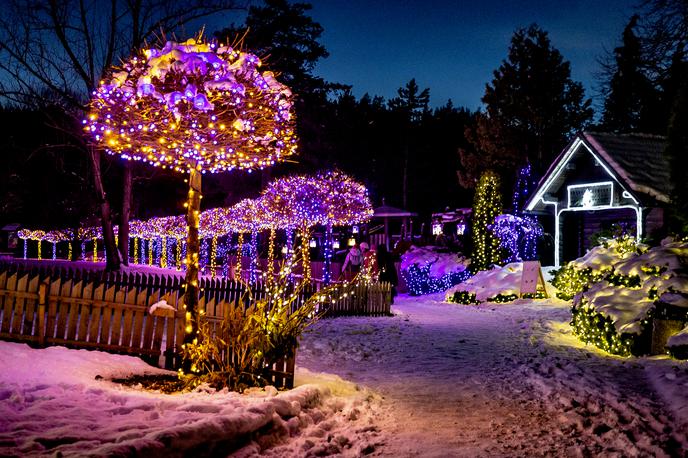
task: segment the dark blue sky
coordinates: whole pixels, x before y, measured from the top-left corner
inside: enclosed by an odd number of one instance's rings
[[[396,90],[414,76],[422,88],[430,87],[432,106],[440,106],[450,97],[455,105],[478,109],[485,85],[492,77],[492,73],[506,56],[510,38],[515,29],[536,22],[549,33],[553,44],[572,65],[572,75],[575,80],[583,82],[588,96],[593,96],[596,84],[595,73],[599,71],[598,58],[616,45],[636,2],[630,0],[522,1],[396,0],[312,0],[311,14],[325,29],[322,40],[331,55],[317,66],[316,73],[328,80],[353,85],[353,94],[360,96],[367,92],[387,98],[396,96]]]

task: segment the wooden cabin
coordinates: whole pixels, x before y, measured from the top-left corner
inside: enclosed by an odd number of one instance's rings
[[[557,266],[583,255],[591,246],[591,237],[617,223],[632,229],[638,239],[649,236],[664,226],[664,210],[669,202],[670,188],[669,164],[663,153],[666,139],[660,136],[582,132],[562,151],[541,179],[534,193],[526,204],[526,211],[540,216],[546,231],[553,235],[553,255],[550,259]]]

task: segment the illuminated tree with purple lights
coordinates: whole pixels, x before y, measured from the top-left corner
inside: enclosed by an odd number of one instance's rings
[[[499,239],[504,256],[503,262],[507,263],[528,260],[533,260],[537,258],[537,241],[543,234],[543,229],[538,223],[537,218],[523,213],[523,207],[529,195],[532,168],[529,163],[520,168],[517,174],[512,199],[513,214],[503,214],[496,217],[491,229],[492,233]]]
[[[320,208],[316,199],[317,191],[313,182],[309,177],[302,175],[295,175],[278,179],[269,184],[261,197],[263,207],[266,211],[267,219],[282,225],[287,232],[295,230],[299,231],[302,238],[302,267],[303,281],[308,281],[310,277],[310,271],[309,246],[311,227],[319,223],[320,219]]]
[[[289,230],[296,228],[301,232],[303,272],[304,281],[310,280],[310,261],[308,257],[311,228],[318,224],[326,226],[326,238],[324,250],[325,263],[324,274],[325,284],[330,282],[330,265],[332,253],[332,227],[338,225],[347,225],[365,222],[372,217],[373,211],[366,187],[340,171],[331,171],[321,172],[313,176],[303,175],[285,177],[275,181],[268,186],[261,197],[268,219],[276,222]]]
[[[201,174],[270,166],[295,152],[296,142],[290,90],[276,80],[272,72],[259,72],[260,60],[254,55],[212,42],[206,42],[199,38],[182,43],[167,42],[161,49],[151,48],[134,57],[112,72],[93,93],[88,117],[84,121],[85,129],[97,144],[111,154],[118,154],[127,159],[144,162],[154,166],[189,173],[189,188],[187,204],[186,289],[184,300],[187,321],[185,343],[192,342],[197,336],[200,201],[201,197]]]
[[[250,248],[249,283],[256,283],[256,273],[258,258],[258,252],[257,248],[258,240],[258,232],[268,226],[266,219],[261,211],[260,207],[255,199],[244,199],[228,209],[228,214],[227,219],[233,225],[234,231],[238,233],[237,261],[236,272],[237,276],[241,279],[242,271],[242,260],[245,242],[244,237],[244,233],[251,233]]]
[[[373,211],[366,187],[339,170],[318,173],[315,178],[322,200],[322,213],[325,217],[321,224],[325,225],[326,229],[325,235],[323,280],[326,285],[331,282],[331,261],[333,253],[332,240],[333,226],[359,224],[367,221],[373,216]]]

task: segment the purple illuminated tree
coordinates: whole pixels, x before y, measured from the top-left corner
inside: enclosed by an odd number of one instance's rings
[[[85,130],[91,135],[96,145],[124,158],[188,174],[189,189],[187,202],[186,289],[184,300],[187,321],[185,342],[191,342],[197,336],[197,321],[201,179],[203,173],[268,167],[296,152],[296,138],[293,127],[291,91],[276,80],[272,72],[260,72],[261,61],[254,55],[212,42],[206,42],[199,38],[182,43],[167,42],[161,49],[146,49],[126,62],[119,68],[112,69],[111,73],[93,93],[88,116],[83,122]]]

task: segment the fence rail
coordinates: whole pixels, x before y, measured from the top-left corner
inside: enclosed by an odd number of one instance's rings
[[[22,341],[40,345],[63,345],[68,347],[93,349],[141,356],[155,365],[164,354],[164,367],[171,369],[179,368],[179,350],[184,338],[183,281],[180,275],[161,275],[136,272],[126,273],[74,268],[61,263],[0,260],[0,339]],[[386,315],[390,313],[391,285],[383,284],[359,284],[352,287],[326,311],[326,316],[359,315]],[[201,278],[200,286],[199,310],[205,310],[205,319],[217,323],[223,319],[226,304],[237,303],[245,293],[247,287],[242,283],[222,278]],[[272,384],[277,387],[292,387],[295,357],[277,361],[271,369]],[[318,291],[317,284],[303,290],[297,302],[301,303]],[[265,285],[259,283],[251,287],[254,297],[263,297],[266,293]],[[163,299],[175,309],[159,309],[150,314],[150,307]]]

